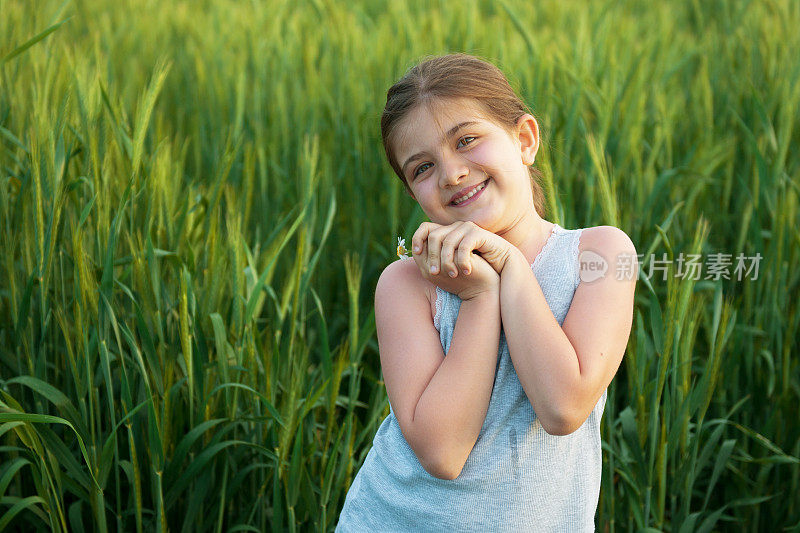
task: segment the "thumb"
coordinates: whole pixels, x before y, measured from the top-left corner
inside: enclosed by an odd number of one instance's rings
[[[486,234],[488,232],[480,234],[481,235],[476,242],[474,250],[484,257],[490,259],[502,256],[505,248],[502,243],[503,239],[495,234]]]

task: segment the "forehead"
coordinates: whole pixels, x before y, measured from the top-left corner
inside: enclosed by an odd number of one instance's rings
[[[476,101],[468,99],[428,100],[412,109],[398,124],[393,145],[400,164],[404,162],[405,158],[418,151],[433,148],[443,141],[443,137],[448,130],[461,122],[470,121],[480,122],[485,125],[491,125],[486,113]]]

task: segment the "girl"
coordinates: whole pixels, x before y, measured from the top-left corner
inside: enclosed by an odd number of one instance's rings
[[[608,386],[620,364],[631,328],[635,282],[638,276],[636,250],[625,233],[611,225],[569,230],[545,220],[543,193],[532,167],[540,142],[538,124],[497,67],[472,55],[454,54],[431,58],[417,65],[389,89],[380,127],[388,160],[408,192],[430,218],[412,236],[413,261],[395,261],[382,272],[376,288],[375,309],[381,365],[391,409],[374,436],[373,445],[347,493],[336,531],[593,531],[601,478],[600,424]],[[577,256],[584,251],[590,259],[582,269]],[[613,275],[632,263],[633,273]]]

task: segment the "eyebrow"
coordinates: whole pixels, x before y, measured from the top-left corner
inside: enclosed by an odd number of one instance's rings
[[[452,137],[456,133],[462,128],[468,126],[473,125],[479,123],[476,121],[466,121],[456,125],[447,132],[444,138],[446,139]],[[401,169],[404,174],[408,164],[414,160],[421,157],[426,153],[423,151],[415,154],[409,157],[402,166]]]

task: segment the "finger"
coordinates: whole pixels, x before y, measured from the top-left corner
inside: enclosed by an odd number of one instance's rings
[[[471,259],[473,255],[471,247],[468,242],[462,241],[458,249],[458,253],[459,261],[456,267],[461,270],[464,275],[470,275],[472,271],[472,264]]]
[[[439,227],[440,225],[429,222],[422,222],[412,237],[411,243],[412,249],[412,254],[417,254],[422,252],[423,245],[427,240],[430,232]]]
[[[476,250],[481,232],[485,230],[470,221],[468,222],[469,230],[461,241],[460,246],[463,253],[460,257],[462,258],[462,262],[459,266],[463,271],[466,270],[467,275],[472,273],[475,260],[481,256]]]
[[[454,270],[456,274],[451,277],[456,277],[460,274],[463,275],[467,273],[463,272],[459,272],[459,265],[463,263],[463,253],[461,250],[460,246],[454,250],[454,263],[455,265]]]
[[[422,245],[421,253],[417,253],[412,256],[421,272],[421,273],[426,280],[430,275],[427,263],[427,240]]]
[[[473,249],[481,255],[488,254],[498,255],[507,243],[502,237],[477,227],[473,234],[474,240],[472,241]]]
[[[440,271],[441,249],[442,242],[445,236],[449,233],[449,229],[444,227],[439,227],[430,231],[427,237],[427,262],[429,269],[430,275],[438,275]]]
[[[428,236],[428,260],[429,270],[432,275],[437,275],[445,272],[448,264],[452,267],[452,255],[455,244],[460,240],[462,231],[459,224],[455,223],[448,226],[440,226],[431,230]]]
[[[489,250],[486,246],[487,240],[486,235],[487,231],[472,222],[468,222],[469,229],[464,236],[459,246],[460,251],[464,253],[459,255],[463,262],[458,265],[466,275],[472,274],[473,261],[479,258],[483,258],[484,249]]]
[[[440,259],[442,272],[447,272],[450,277],[457,277],[459,268],[456,255],[456,251],[461,249],[461,243],[469,232],[469,227],[462,224],[449,232],[443,240],[441,248],[441,255]],[[463,257],[463,249],[461,254],[457,257]]]

